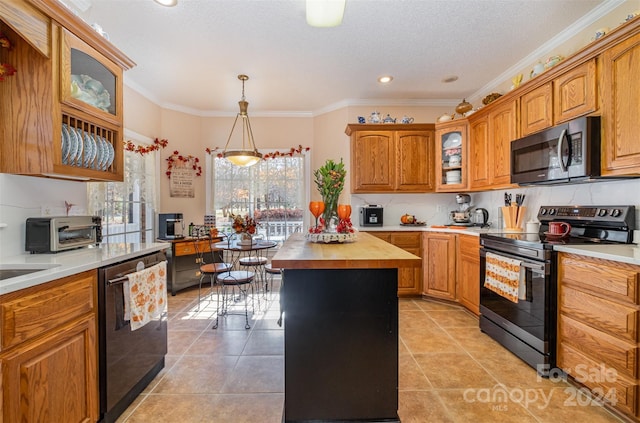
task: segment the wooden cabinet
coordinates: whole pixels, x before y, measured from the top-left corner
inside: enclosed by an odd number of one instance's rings
[[[468,179],[467,175],[469,150],[467,140],[467,121],[463,119],[436,125],[435,142],[435,186],[437,192],[456,192],[467,189],[468,184]]]
[[[638,94],[640,91],[640,36],[640,32],[604,51],[600,58],[601,71],[601,87],[600,91],[602,111],[602,164],[601,173],[608,176],[619,175],[640,174],[640,144],[637,137],[640,132],[640,106]]]
[[[511,186],[510,179],[510,143],[519,137],[518,128],[518,100],[515,99],[496,106],[489,114],[489,138],[492,145],[492,163],[491,168],[492,172],[492,188],[507,187]]]
[[[456,234],[433,232],[423,232],[423,283],[425,295],[450,300],[456,300]]]
[[[430,192],[434,190],[433,156],[434,146],[434,124],[377,125],[373,124],[349,124],[344,132],[351,137],[351,193],[399,192]]]
[[[7,35],[16,48],[9,50],[0,48],[0,58],[23,70],[0,83],[0,115],[8,118],[0,120],[0,131],[3,141],[0,145],[0,172],[85,180],[123,180],[123,151],[122,72],[135,64],[60,3],[39,0],[17,1],[0,4],[0,30]]]
[[[4,422],[39,422],[43,421],[94,422],[98,420],[98,380],[96,331],[97,295],[97,271],[89,271],[5,295],[0,298],[2,349],[0,357],[3,399],[2,416]]]
[[[520,95],[520,136],[525,136],[545,129],[558,124],[595,111],[597,109],[596,92],[597,77],[596,72],[596,62],[594,58],[570,69],[552,80],[539,86],[532,90]]]
[[[525,136],[552,126],[553,124],[553,114],[552,109],[553,105],[552,96],[553,91],[551,82],[545,84],[520,96],[521,135]]]
[[[605,400],[613,407],[637,419],[640,415],[638,404],[640,377],[638,357],[640,336],[638,329],[640,314],[640,266],[560,252],[558,270],[558,312],[557,365],[581,384],[591,389],[596,396]]]
[[[459,234],[457,244],[457,296],[460,303],[465,307],[475,314],[479,316],[480,277],[479,236]]]
[[[370,231],[368,233],[394,245],[406,251],[419,257],[422,257],[422,232],[390,231]],[[414,268],[398,268],[398,297],[419,296],[422,292],[422,267]]]
[[[211,253],[211,243],[207,240],[180,239],[171,241],[172,247],[169,251],[168,258],[168,270],[167,287],[174,297],[179,290],[192,286],[198,285],[200,281],[200,264],[198,260],[196,249],[196,242],[198,250],[207,254]],[[223,262],[222,251],[215,251],[211,257],[214,262]],[[217,238],[212,241],[213,243],[218,242],[223,238]]]
[[[487,106],[487,110],[474,113],[469,119],[470,135],[469,143],[470,147],[469,180],[470,189],[476,190],[506,188],[512,186],[510,182],[510,143],[518,137],[518,99],[513,99],[494,106]]]
[[[469,187],[473,190],[491,189],[492,176],[490,170],[491,146],[489,136],[489,124],[487,116],[481,116],[477,113],[475,114],[479,116],[473,116],[469,121],[470,134],[469,135],[469,147],[470,153],[469,157],[468,170]]]
[[[558,124],[593,112],[597,110],[597,98],[596,94],[597,88],[596,59],[592,59],[578,66],[577,65],[553,80],[553,108],[554,124]]]

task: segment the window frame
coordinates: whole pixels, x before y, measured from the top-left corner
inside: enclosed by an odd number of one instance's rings
[[[302,221],[302,232],[306,231],[309,225],[310,213],[307,206],[310,200],[311,166],[311,155],[309,151],[305,153],[296,155],[304,160],[303,182],[304,196],[304,202],[301,206],[303,212]],[[205,170],[207,177],[205,182],[206,202],[206,215],[215,215],[216,211],[214,205],[214,191],[215,175],[214,162],[217,157],[216,152],[208,155],[205,165]],[[280,150],[274,149],[262,149],[259,151],[263,154],[275,153]],[[263,159],[266,160],[274,160],[272,159]]]

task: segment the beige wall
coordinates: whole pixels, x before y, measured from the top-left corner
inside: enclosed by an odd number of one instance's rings
[[[150,138],[166,138],[169,142],[167,148],[161,150],[160,175],[159,212],[169,213],[179,212],[184,214],[186,223],[202,223],[206,208],[206,181],[209,176],[206,172],[206,148],[223,150],[236,116],[220,117],[203,117],[161,108],[128,87],[125,92],[126,115],[124,124],[128,129]],[[257,149],[275,149],[285,152],[300,145],[311,148],[310,154],[312,171],[323,165],[327,159],[343,160],[347,169],[347,180],[340,202],[351,203],[349,138],[345,134],[346,124],[357,122],[358,115],[368,118],[373,110],[399,119],[405,116],[414,117],[416,123],[433,122],[443,113],[449,111],[454,106],[430,107],[387,107],[355,106],[342,108],[313,117],[253,117],[249,114]],[[203,169],[203,175],[195,178],[195,198],[171,198],[169,191],[169,180],[165,173],[167,166],[166,160],[175,150],[184,155],[191,155],[198,158]],[[229,148],[239,148],[242,143],[240,121],[237,122]],[[311,180],[311,199],[319,199],[319,195]]]

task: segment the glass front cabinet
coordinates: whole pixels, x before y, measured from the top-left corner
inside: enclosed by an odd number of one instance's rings
[[[86,43],[65,29],[60,28],[60,97],[61,127],[58,135],[60,140],[59,146],[54,145],[54,168],[56,172],[68,173],[93,179],[120,180],[122,173],[122,91],[123,70]]]
[[[457,119],[459,120],[436,124],[436,149],[435,156],[436,192],[456,192],[468,189],[468,180],[467,171],[469,159],[468,153],[467,129],[468,125],[466,119]]]

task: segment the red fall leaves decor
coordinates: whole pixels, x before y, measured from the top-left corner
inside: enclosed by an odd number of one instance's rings
[[[171,156],[166,159],[167,163],[167,170],[165,173],[170,179],[172,171],[174,166],[178,163],[184,165],[191,166],[196,172],[196,176],[201,176],[202,172],[202,168],[200,164],[198,158],[190,155],[185,156],[180,154],[178,150],[175,150]]]
[[[126,141],[125,146],[124,145],[125,150],[138,153],[142,155],[150,153],[150,152],[159,150],[161,148],[165,148],[168,144],[168,140],[166,139],[159,140],[158,138],[154,138],[153,144],[149,145],[137,144],[130,140]]]
[[[17,71],[11,64],[7,63],[0,63],[0,81],[4,81],[5,77],[14,75]],[[4,34],[0,32],[0,47],[5,48],[9,50],[13,47],[10,41]]]

